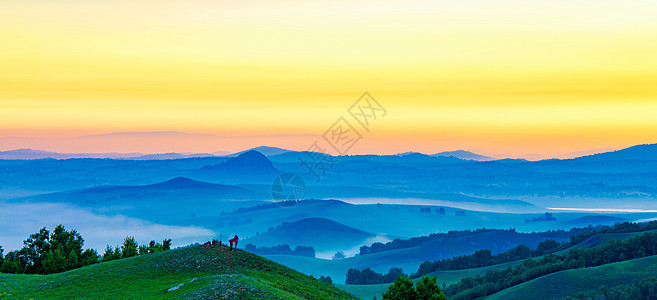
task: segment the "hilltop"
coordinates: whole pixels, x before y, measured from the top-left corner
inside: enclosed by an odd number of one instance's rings
[[[245,242],[254,244],[260,246],[273,246],[282,244],[295,245],[311,245],[318,249],[333,249],[334,251],[348,247],[352,247],[362,245],[366,239],[374,237],[376,235],[324,218],[308,218],[290,223],[286,223],[267,232],[246,239]]]
[[[650,256],[638,259],[608,264],[596,267],[567,270],[551,274],[531,280],[501,291],[488,297],[489,299],[560,299],[567,296],[583,292],[594,290],[602,286],[609,287],[619,286],[633,283],[643,279],[655,277],[654,267],[657,262],[657,256]]]
[[[357,299],[342,290],[256,255],[243,251],[230,251],[225,247],[203,249],[200,245],[187,248],[111,261],[61,273],[46,275],[26,275],[0,274],[0,290],[8,296],[17,296],[23,298],[128,298],[205,299],[210,298],[229,299]]]
[[[266,156],[259,152],[254,150],[250,150],[235,157],[229,159],[217,165],[207,165],[189,175],[193,178],[223,183],[271,183],[275,177],[282,172],[274,167],[272,163]]]

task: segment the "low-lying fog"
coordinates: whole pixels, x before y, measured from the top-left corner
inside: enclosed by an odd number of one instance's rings
[[[44,225],[50,232],[59,224],[64,225],[67,230],[75,229],[81,234],[85,241],[84,248],[95,248],[101,255],[108,244],[113,246],[121,244],[127,235],[134,236],[137,242],[141,244],[146,244],[151,240],[161,241],[166,238],[172,239],[172,247],[182,246],[211,239],[215,234],[212,230],[194,226],[175,226],[156,224],[138,219],[119,215],[111,216],[96,214],[68,204],[52,203],[28,204],[0,203],[0,244],[6,253],[10,251],[20,249],[24,240],[31,234],[38,232]]]

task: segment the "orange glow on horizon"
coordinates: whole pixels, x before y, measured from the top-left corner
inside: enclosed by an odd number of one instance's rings
[[[60,152],[197,152],[236,151],[263,144],[301,150],[323,132],[365,91],[369,91],[390,113],[376,122],[352,150],[352,154],[418,151],[427,153],[463,149],[485,154],[516,157],[531,154],[547,156],[601,148],[618,149],[636,144],[655,143],[657,128],[657,44],[657,3],[640,0],[630,5],[622,1],[554,1],[532,4],[517,0],[488,1],[474,0],[444,2],[406,1],[334,1],[323,4],[289,0],[271,3],[194,0],[78,1],[67,0],[54,2],[6,0],[0,6],[0,81],[0,151],[27,147]],[[221,137],[199,137],[163,136],[142,144],[130,139],[107,139],[103,142],[83,144],[71,137],[127,131],[176,131]]]

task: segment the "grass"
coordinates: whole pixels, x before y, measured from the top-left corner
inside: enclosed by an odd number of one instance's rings
[[[567,270],[543,276],[501,291],[488,297],[487,299],[560,299],[566,296],[595,289],[601,286],[610,287],[632,283],[646,278],[655,277],[655,266],[657,266],[657,256],[651,256],[638,259],[608,264],[597,267]]]
[[[269,260],[244,251],[230,251],[225,247],[202,249],[199,245],[188,248],[112,261],[52,275],[0,274],[0,299],[108,299],[129,298],[152,299],[342,299],[355,299],[357,298],[339,289]]]
[[[442,287],[443,283],[448,286],[455,283],[466,277],[473,277],[477,275],[484,276],[488,270],[505,269],[520,264],[523,260],[518,260],[509,262],[485,267],[457,270],[438,271],[427,274],[430,276],[436,276],[438,284]],[[375,296],[380,299],[381,294],[385,292],[390,284],[362,285],[351,285],[341,284],[336,286],[354,295],[367,300],[371,299]],[[565,250],[560,251],[559,253],[567,252],[574,248],[587,248],[606,243],[613,240],[622,240],[645,232],[632,232],[628,233],[609,233],[597,234],[578,244]]]
[[[505,269],[509,266],[513,267],[518,264],[522,263],[522,260],[518,260],[510,262],[486,267],[459,270],[439,271],[428,274],[428,276],[433,276],[437,277],[437,282],[442,288],[443,284],[449,285],[457,282],[463,278],[479,275],[484,275],[488,270]],[[357,285],[352,285],[340,284],[336,286],[347,292],[367,300],[371,299],[375,296],[379,299],[381,298],[381,294],[385,292],[390,284]],[[415,279],[416,281],[420,279]]]

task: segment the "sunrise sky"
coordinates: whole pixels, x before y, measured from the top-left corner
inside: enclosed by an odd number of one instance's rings
[[[285,140],[262,139],[273,146],[303,149],[308,135],[321,135],[365,91],[369,91],[388,111],[351,151],[357,153],[435,152],[462,149],[493,155],[520,156],[528,154],[554,155],[598,148],[619,148],[657,141],[657,1],[561,0],[537,1],[504,0],[404,1],[277,1],[57,0],[3,0],[0,4],[0,150],[42,146],[54,151],[168,152],[180,140],[164,135],[161,142],[135,147],[131,141],[112,141],[113,148],[81,148],[73,142],[35,144],[30,141],[129,131],[172,131],[223,136],[288,135]],[[211,152],[251,146],[242,139],[226,139],[219,143],[193,142],[173,150],[196,152]]]

